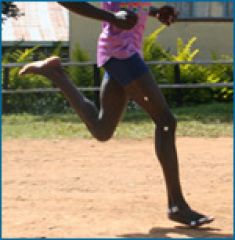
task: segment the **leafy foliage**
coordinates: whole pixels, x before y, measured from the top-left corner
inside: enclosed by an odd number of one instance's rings
[[[16,5],[16,4],[13,3],[15,2],[2,2],[2,22],[6,21],[7,19],[8,18],[13,17],[11,18],[16,18],[21,16],[24,15]]]
[[[175,55],[165,50],[157,41],[158,37],[165,28],[164,25],[145,38],[144,45],[144,58],[149,61],[153,60],[162,61],[193,61],[200,51],[201,50],[192,48],[197,40],[194,36],[185,43],[181,38],[177,38],[177,52]],[[184,83],[218,83],[222,82],[224,83],[233,82],[233,66],[221,64],[202,65],[180,64],[181,82]],[[177,97],[179,94],[184,103],[203,103],[213,101],[232,101],[233,95],[233,90],[229,88],[226,87],[222,88],[190,89],[167,90],[163,90],[166,97],[169,102],[174,105]],[[157,82],[161,84],[166,83],[175,83],[175,78],[173,66],[167,65],[156,65],[150,67],[153,73]],[[219,59],[231,60],[231,57],[225,56],[220,56]],[[212,60],[216,60],[219,58],[212,52]]]
[[[31,94],[18,94],[3,96],[6,100],[7,104],[7,109],[4,109],[5,111],[18,113],[21,112],[42,113],[46,113],[56,111],[63,111],[68,108],[67,104],[63,97],[61,94],[39,93],[33,93]],[[8,89],[18,89],[41,88],[48,88],[53,87],[51,82],[43,76],[36,75],[32,75],[18,76],[19,68],[17,67],[10,70],[8,82]],[[2,59],[2,63],[7,63],[11,62],[18,63],[24,63],[31,62],[36,51],[41,47],[38,45],[35,47],[23,50],[14,48],[5,53]],[[60,52],[60,43],[53,51]],[[43,59],[46,57],[44,54],[40,54],[38,59]]]
[[[22,112],[28,112],[40,114],[44,113],[63,112],[71,112],[69,105],[61,94],[53,93],[39,93],[23,95],[16,94],[7,96],[8,111],[17,113]],[[144,56],[147,61],[155,60],[162,61],[193,61],[200,51],[194,48],[197,38],[193,37],[185,43],[181,38],[177,39],[177,50],[175,55],[165,49],[156,41],[165,28],[163,25],[144,39]],[[181,74],[181,82],[186,83],[208,83],[233,82],[233,66],[221,64],[203,65],[195,65],[186,64],[180,66]],[[179,94],[183,102],[188,104],[197,103],[205,103],[213,101],[226,102],[231,102],[233,98],[233,89],[225,88],[208,88],[204,89],[163,89],[164,94],[171,105],[175,105]],[[51,82],[47,79],[41,76],[31,75],[20,77],[18,75],[19,68],[14,68],[10,70],[9,83],[9,88],[14,89],[41,88],[53,87]],[[93,71],[92,66],[77,67],[73,66],[65,69],[70,79],[78,86],[93,86]],[[18,63],[29,62],[33,60],[35,52],[40,52],[40,46],[24,50],[20,50],[17,46],[5,53],[2,59],[3,63],[15,62]],[[151,69],[156,80],[159,84],[175,82],[174,66],[170,65],[161,65],[151,65]],[[79,62],[89,61],[89,55],[77,45],[72,55],[72,61]],[[212,60],[222,59],[231,60],[230,56],[218,56],[212,52]],[[62,45],[58,44],[53,51],[52,55],[60,55]],[[93,98],[93,92],[84,92],[88,98]],[[38,54],[39,59],[43,59],[47,56],[43,53]]]

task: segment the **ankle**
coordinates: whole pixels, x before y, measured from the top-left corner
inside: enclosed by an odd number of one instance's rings
[[[173,201],[169,204],[168,208],[171,209],[173,209],[174,212],[174,209],[178,209],[180,210],[184,209],[188,209],[190,208],[188,204],[187,204],[185,200],[180,200],[182,201]]]

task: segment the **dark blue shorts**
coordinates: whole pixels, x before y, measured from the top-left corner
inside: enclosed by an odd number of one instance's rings
[[[140,57],[138,53],[137,53],[126,59],[122,59],[112,58],[107,61],[104,66],[106,73],[111,78],[112,78],[118,82],[123,86],[125,86],[132,82],[132,81],[137,79],[149,71],[149,70],[143,59]]]

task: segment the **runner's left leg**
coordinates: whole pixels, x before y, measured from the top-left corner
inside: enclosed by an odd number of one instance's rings
[[[176,221],[192,226],[199,226],[203,224],[211,222],[213,219],[211,218],[191,210],[184,198],[181,188],[177,154],[175,143],[176,120],[170,111],[167,103],[164,97],[152,76],[148,71],[147,73],[136,79],[126,86],[126,91],[128,96],[139,104],[152,118],[156,124],[155,139],[155,145],[156,153],[161,164],[163,171],[166,183],[168,195],[169,215],[169,219]]]

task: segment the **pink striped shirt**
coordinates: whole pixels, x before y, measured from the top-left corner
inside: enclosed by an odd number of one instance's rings
[[[129,30],[122,30],[107,22],[103,22],[102,27],[102,31],[99,38],[98,42],[97,51],[97,60],[98,66],[102,66],[112,57],[120,59],[125,59],[131,56],[136,53],[139,53],[142,57],[142,47],[143,35],[148,14],[149,7],[152,5],[148,2],[103,2],[101,7],[105,10],[116,12],[123,8],[131,10],[135,12],[138,16],[138,21],[136,25],[133,29]]]

